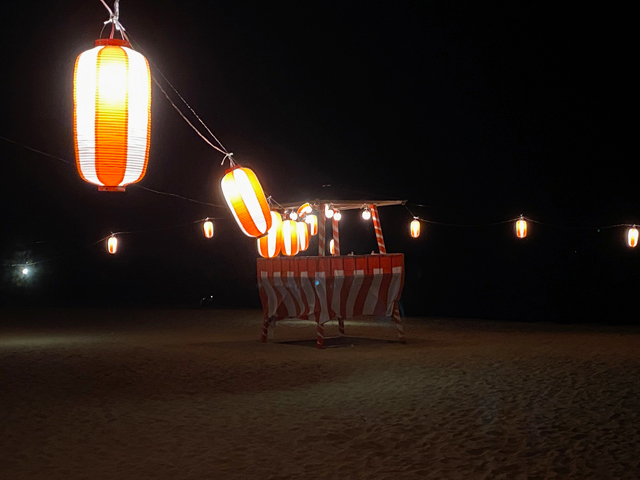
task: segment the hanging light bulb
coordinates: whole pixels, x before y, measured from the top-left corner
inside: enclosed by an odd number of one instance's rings
[[[296,222],[297,230],[297,235],[299,247],[299,251],[305,251],[309,246],[309,225],[304,222]]]
[[[257,250],[260,255],[265,258],[274,258],[280,253],[282,246],[282,216],[277,212],[271,211],[272,224],[267,234],[257,239]]]
[[[313,214],[307,214],[305,217],[305,221],[309,226],[310,231],[310,235],[315,236],[318,232],[318,225],[317,216]]]
[[[332,206],[333,205],[327,204],[325,206],[325,216],[327,219],[331,219],[332,218],[334,214],[334,210]]]
[[[209,220],[207,219],[203,224],[203,228],[205,237],[208,238],[212,238],[214,232],[213,223]]]
[[[145,57],[132,49],[128,41],[110,38],[96,40],[95,47],[79,55],[75,64],[74,79],[74,112],[73,119],[76,162],[81,179],[99,186],[100,191],[124,191],[125,187],[142,179],[146,172],[150,141],[151,111],[151,77],[148,63]]]
[[[527,222],[522,215],[521,215],[520,219],[516,222],[516,231],[518,238],[525,238],[527,234]]]
[[[361,215],[364,220],[370,220],[371,216],[371,213],[368,207],[365,207],[362,211]]]
[[[628,230],[627,237],[629,247],[633,248],[637,246],[638,242],[638,235],[639,237],[638,229],[634,226]]]
[[[342,216],[340,211],[339,210],[335,210],[333,217],[336,221],[340,221]]]
[[[296,255],[299,251],[299,245],[297,237],[298,233],[296,222],[292,220],[284,220],[282,226],[282,246],[281,251],[284,255],[288,256],[292,256]]]
[[[334,239],[331,239],[329,245],[329,250],[331,255],[335,255],[335,244]]]
[[[111,235],[108,240],[107,245],[108,252],[111,254],[115,254],[117,250],[117,243],[118,243],[117,239],[115,235]]]
[[[292,210],[289,215],[289,218],[294,221],[296,221],[298,218],[298,213]]]
[[[420,234],[420,227],[421,227],[419,219],[415,216],[410,225],[410,232],[412,237],[414,238],[418,238]]]
[[[259,237],[266,234],[271,226],[272,219],[267,201],[264,192],[256,175],[251,169],[235,165],[227,170],[221,182],[222,191],[229,207],[243,233],[248,236]]]
[[[313,210],[310,204],[307,202],[302,205],[298,208],[297,213],[300,216],[304,218],[306,215],[312,213]]]
[[[22,274],[26,276],[29,272],[28,267],[27,269],[26,267],[22,269],[21,272]]]

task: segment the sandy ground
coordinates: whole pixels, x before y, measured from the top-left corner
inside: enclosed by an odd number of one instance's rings
[[[531,479],[564,478],[589,479],[640,478],[640,329],[439,319],[406,319],[407,346],[392,342],[348,340],[347,345],[319,351],[314,348],[314,327],[307,322],[281,322],[269,344],[258,343],[261,315],[259,311],[183,310],[36,310],[0,313],[0,479],[337,479]],[[372,319],[346,323],[347,335],[395,340],[392,322]],[[286,344],[276,342],[305,338],[312,341]],[[326,333],[338,335],[336,324],[331,324]]]

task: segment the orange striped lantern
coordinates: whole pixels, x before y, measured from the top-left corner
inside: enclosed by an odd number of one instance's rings
[[[74,79],[74,141],[78,171],[83,179],[98,186],[100,191],[124,191],[125,186],[140,181],[146,173],[150,140],[151,75],[146,57],[131,49],[129,41],[114,39],[100,39],[95,41],[95,47],[79,55],[75,64]]]
[[[329,245],[329,250],[331,255],[335,255],[335,243],[334,239],[331,239]]]
[[[306,215],[312,213],[313,210],[310,204],[307,202],[302,205],[298,208],[297,213],[299,216],[304,218]]]
[[[527,223],[523,216],[516,223],[516,231],[518,238],[525,238],[527,234]]]
[[[296,222],[297,230],[297,234],[299,249],[301,251],[305,251],[309,246],[309,225],[304,222]]]
[[[204,234],[206,238],[212,238],[213,236],[214,231],[213,224],[210,220],[206,220],[203,225]]]
[[[264,258],[274,258],[280,253],[282,246],[282,226],[283,222],[280,214],[276,212],[270,211],[272,222],[272,224],[267,234],[257,239],[257,249],[259,254]]]
[[[638,229],[634,226],[628,230],[627,237],[629,247],[633,248],[637,246],[638,242],[638,235],[639,237]]]
[[[283,255],[290,256],[294,256],[299,252],[298,233],[296,222],[292,220],[284,220],[282,226],[282,246],[281,251]]]
[[[418,238],[420,234],[420,221],[416,218],[414,218],[410,225],[410,232],[412,237],[414,238]]]
[[[107,249],[110,254],[115,254],[117,250],[117,239],[115,235],[111,235],[108,240],[107,245]]]
[[[315,236],[318,232],[318,223],[317,216],[312,214],[307,214],[305,217],[305,222],[309,225],[310,235]]]
[[[221,183],[224,197],[240,228],[245,235],[253,237],[260,237],[266,234],[272,225],[272,219],[266,197],[258,179],[251,169],[239,166],[234,166],[226,171]]]

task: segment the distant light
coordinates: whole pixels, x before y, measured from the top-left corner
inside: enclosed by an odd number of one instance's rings
[[[318,225],[317,216],[312,214],[307,214],[305,217],[305,222],[309,225],[310,229],[310,235],[316,235],[318,231]]]
[[[412,237],[414,238],[418,238],[420,234],[420,222],[418,218],[414,218],[411,223],[410,226],[410,232]]]
[[[333,217],[336,221],[340,221],[342,216],[340,211],[338,210],[336,210],[333,216]]]
[[[370,220],[371,216],[371,212],[370,212],[369,208],[365,208],[362,212],[362,218],[365,220]]]
[[[333,255],[335,255],[335,243],[334,239],[331,239],[329,245],[330,254]]]
[[[290,219],[296,221],[298,217],[298,215],[295,211],[291,211],[289,217],[290,215]]]
[[[23,268],[21,272],[23,275],[27,275],[29,272],[28,268],[24,267],[26,268]]]
[[[107,245],[108,252],[111,254],[115,254],[117,250],[117,239],[115,235],[111,235],[108,240]]]
[[[214,229],[213,223],[209,220],[208,220],[203,223],[204,234],[206,238],[211,238],[213,237]]]
[[[628,230],[628,235],[627,233],[629,247],[633,248],[637,246],[639,233],[637,228],[634,226]]]
[[[516,231],[518,238],[525,238],[527,234],[527,223],[523,216],[521,216],[521,217],[516,223]]]

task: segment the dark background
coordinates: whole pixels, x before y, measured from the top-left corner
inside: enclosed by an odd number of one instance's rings
[[[635,307],[640,279],[640,252],[625,246],[626,228],[590,228],[640,221],[636,176],[636,77],[630,74],[637,55],[631,37],[631,11],[611,7],[530,2],[309,2],[292,6],[277,2],[121,0],[121,20],[139,48],[167,76],[239,162],[256,170],[267,193],[280,202],[326,197],[407,199],[412,213],[435,222],[476,225],[506,220],[521,215],[564,227],[530,224],[527,239],[515,238],[513,223],[469,228],[424,223],[420,239],[409,238],[410,213],[402,207],[383,208],[380,213],[388,251],[406,253],[404,314],[578,322],[638,323]],[[74,167],[0,140],[1,211],[0,252],[3,264],[43,261],[25,278],[16,267],[3,267],[1,305],[197,305],[202,296],[213,295],[217,306],[260,306],[255,277],[255,242],[241,234],[226,208],[211,207],[130,187],[125,194],[104,193],[80,179]],[[72,76],[76,56],[92,47],[108,14],[98,0],[17,3],[2,30],[1,136],[73,161]],[[152,137],[148,173],[139,185],[221,205],[222,156],[210,148],[185,124],[154,85],[152,105]],[[352,211],[341,221],[342,252],[368,253],[375,248],[374,230]],[[137,231],[120,237],[118,255],[110,256],[102,243],[85,247],[114,231]],[[206,217],[216,217],[214,239],[205,240],[199,224],[170,228]]]

